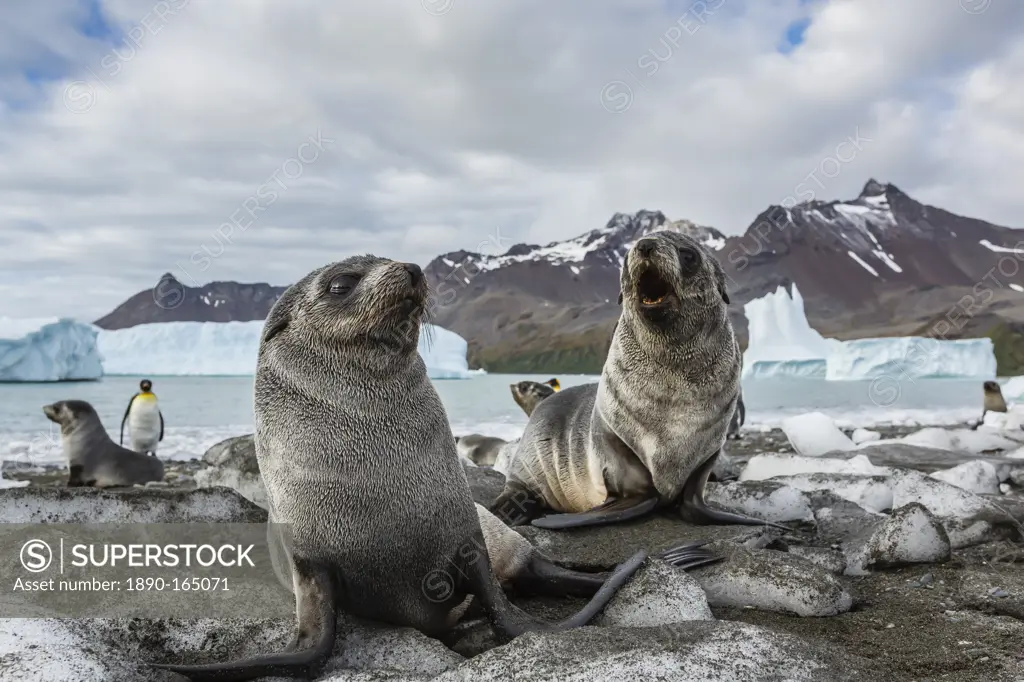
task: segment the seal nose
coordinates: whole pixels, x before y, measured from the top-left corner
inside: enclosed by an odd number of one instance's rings
[[[409,275],[413,286],[417,286],[423,278],[423,274],[422,269],[418,265],[411,263],[405,263],[404,268]]]
[[[643,257],[649,257],[654,253],[656,246],[652,240],[645,240],[638,241],[635,247],[638,254]]]

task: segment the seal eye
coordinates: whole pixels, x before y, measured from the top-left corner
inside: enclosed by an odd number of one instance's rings
[[[684,274],[693,274],[699,269],[700,263],[700,256],[696,251],[689,247],[681,247],[677,250],[681,269]]]
[[[349,294],[353,290],[360,280],[360,276],[352,274],[345,274],[335,279],[331,282],[329,290],[331,294],[342,296]]]

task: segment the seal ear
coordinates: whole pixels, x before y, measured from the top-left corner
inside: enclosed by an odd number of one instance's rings
[[[621,306],[623,301],[623,295],[621,291],[620,291],[617,298],[617,304]]]
[[[731,302],[726,289],[726,279],[724,271],[719,263],[715,263],[714,272],[717,288],[718,291],[722,299],[726,304],[730,304]]]

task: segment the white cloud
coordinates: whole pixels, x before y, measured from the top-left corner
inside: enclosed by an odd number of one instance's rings
[[[1024,6],[999,2],[973,15],[987,0],[920,0],[742,1],[597,0],[585,2],[414,0],[372,3],[166,0],[110,0],[102,9],[131,41],[112,44],[80,35],[83,5],[69,0],[0,10],[0,305],[2,315],[70,314],[92,320],[168,271],[203,282],[228,279],[286,284],[326,261],[365,251],[424,263],[442,251],[475,248],[494,234],[534,243],[569,237],[604,223],[613,212],[650,208],[738,234],[765,208],[809,186],[820,199],[852,196],[869,176],[894,182],[912,195],[945,208],[1012,226],[1024,226],[1024,199],[1016,182],[1024,148]],[[786,55],[776,50],[789,23],[809,15],[804,43]],[[40,86],[25,76],[43,62],[61,76]],[[859,134],[860,149],[836,146]]]

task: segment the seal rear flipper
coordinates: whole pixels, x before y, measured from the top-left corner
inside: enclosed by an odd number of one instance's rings
[[[671,548],[660,553],[655,557],[683,570],[687,570],[723,560],[723,557],[715,555],[708,551],[700,548],[708,543],[706,541],[686,544]]]
[[[324,570],[297,559],[294,563],[296,595],[297,632],[284,652],[235,661],[200,665],[148,664],[152,667],[175,672],[195,682],[241,682],[276,676],[285,676],[314,679],[327,661],[334,647],[336,630],[335,585],[331,575]]]
[[[648,556],[642,549],[619,565],[601,585],[588,603],[570,618],[554,623],[535,618],[510,602],[492,571],[487,553],[476,553],[473,561],[467,565],[470,591],[479,598],[496,632],[500,635],[511,639],[528,631],[560,631],[584,626],[600,613],[618,590],[639,568]],[[477,541],[483,544],[482,533]]]
[[[657,506],[659,501],[656,496],[646,498],[612,498],[601,505],[583,513],[561,514],[548,515],[531,521],[533,526],[549,529],[560,529],[610,524],[638,518],[647,514]]]
[[[704,491],[707,480],[721,451],[720,449],[692,473],[685,483],[681,497],[681,511],[691,522],[701,524],[743,525],[766,526],[792,532],[791,528],[776,523],[710,507],[704,500]]]

